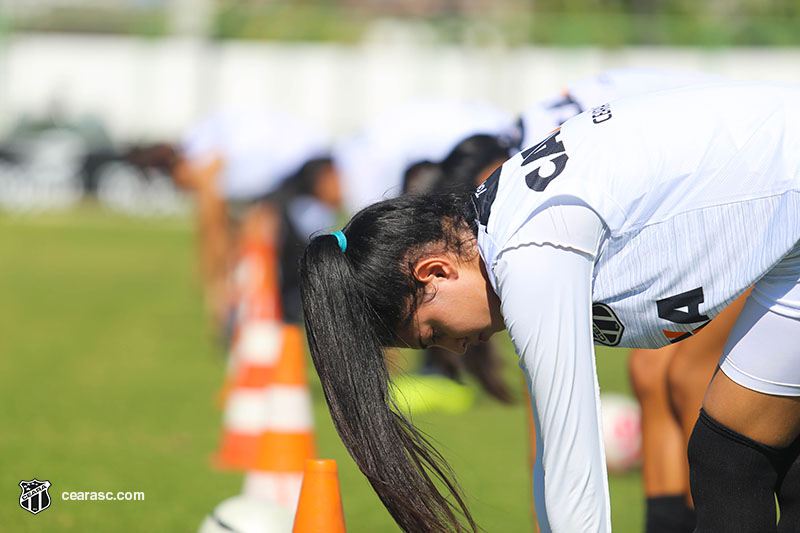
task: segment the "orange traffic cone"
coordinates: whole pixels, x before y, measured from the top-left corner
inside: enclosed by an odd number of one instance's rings
[[[301,491],[294,522],[292,533],[346,533],[342,503],[337,471],[337,463],[333,460],[324,460],[319,459],[306,461]]]
[[[302,473],[306,460],[314,457],[313,425],[311,399],[306,377],[304,351],[302,332],[298,326],[284,325],[284,350],[272,377],[272,382],[267,388],[267,398],[270,409],[265,431],[261,438],[257,468],[264,470],[297,472]]]
[[[243,492],[249,495],[277,502],[291,509],[296,507],[306,460],[315,458],[315,449],[311,399],[305,368],[305,351],[302,332],[298,326],[283,325],[283,347],[281,356],[271,375],[270,383],[264,388],[266,416],[258,444],[256,461],[248,471]]]
[[[271,377],[283,351],[283,326],[281,319],[277,259],[274,241],[258,229],[262,225],[257,222],[262,215],[256,213],[243,233],[239,260],[233,275],[233,296],[236,308],[235,327],[225,383],[220,395],[224,408],[223,435],[215,460],[217,466],[245,470],[254,467],[257,462],[258,448],[268,414],[264,388],[271,382]]]
[[[305,461],[315,456],[311,402],[305,368],[305,345],[300,327],[283,324],[278,283],[278,269],[274,231],[265,231],[271,216],[265,211],[255,213],[242,234],[241,261],[234,276],[235,301],[237,305],[236,327],[224,392],[226,406],[222,440],[216,459],[218,466],[246,470],[243,495],[277,503],[293,511],[297,506]]]
[[[267,387],[272,381],[272,377],[285,350],[284,325],[276,321],[252,321],[243,326],[239,342],[233,349],[229,361],[228,375],[223,398],[224,404],[223,431],[222,440],[216,458],[218,465],[222,467],[245,469],[253,468],[257,462],[259,444],[262,434],[265,430],[270,408],[267,399]]]
[[[256,241],[251,235],[241,246],[240,256],[232,275],[231,286],[234,319],[231,346],[225,380],[218,396],[220,405],[225,406],[228,396],[238,387],[257,387],[266,384],[270,370],[278,358],[282,312],[278,285],[277,262],[275,248],[268,240]]]

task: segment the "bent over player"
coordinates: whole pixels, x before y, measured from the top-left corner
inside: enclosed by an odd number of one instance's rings
[[[601,434],[593,340],[621,346],[653,348],[701,328],[750,286],[754,287],[729,337],[689,444],[691,486],[697,513],[697,531],[793,531],[800,528],[798,440],[800,433],[800,166],[800,87],[765,83],[723,83],[669,91],[610,102],[576,116],[542,142],[510,159],[471,195],[406,196],[363,209],[341,231],[312,240],[301,264],[304,311],[312,356],[340,437],[396,521],[407,531],[463,530],[477,527],[439,455],[390,402],[382,347],[400,345],[421,348],[436,344],[458,352],[507,328],[529,383],[539,435],[534,487],[540,529],[549,532],[610,531],[610,503]],[[449,500],[438,491],[432,478],[441,478],[455,499]],[[782,510],[776,527],[775,496]]]

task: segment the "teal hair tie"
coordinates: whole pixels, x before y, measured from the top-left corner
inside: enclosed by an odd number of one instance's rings
[[[347,239],[345,235],[342,231],[337,231],[330,234],[335,237],[342,252],[344,253],[347,248]]]

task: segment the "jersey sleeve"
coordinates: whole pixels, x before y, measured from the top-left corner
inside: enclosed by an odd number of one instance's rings
[[[537,516],[541,532],[607,532],[611,530],[608,485],[599,409],[599,396],[591,328],[591,291],[594,259],[603,231],[603,224],[594,212],[583,206],[549,208],[529,221],[503,250],[493,266],[505,321],[528,382],[537,434],[537,451],[534,469],[534,494]]]

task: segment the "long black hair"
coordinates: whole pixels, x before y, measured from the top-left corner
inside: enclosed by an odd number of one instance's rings
[[[333,158],[328,155],[313,158],[307,161],[293,174],[287,177],[276,190],[260,198],[261,201],[269,201],[275,203],[285,202],[292,198],[302,195],[313,195],[316,184],[320,174],[325,168],[333,165]]]
[[[343,230],[347,240],[346,251],[342,252],[335,236],[324,235],[313,238],[300,263],[303,308],[310,350],[336,429],[351,455],[395,520],[405,532],[476,531],[477,527],[462,497],[447,463],[422,434],[394,408],[389,391],[389,378],[384,357],[384,347],[398,345],[397,330],[407,324],[423,296],[423,286],[413,275],[412,264],[431,252],[446,250],[464,255],[468,246],[474,250],[475,216],[468,194],[407,195],[375,204],[356,214]],[[436,478],[445,486],[453,500],[441,494],[434,483]]]
[[[435,189],[441,191],[474,190],[477,185],[476,180],[482,172],[490,165],[497,166],[509,158],[510,150],[508,140],[503,137],[484,134],[476,134],[461,141],[440,164],[441,168],[441,178],[437,183]]]

